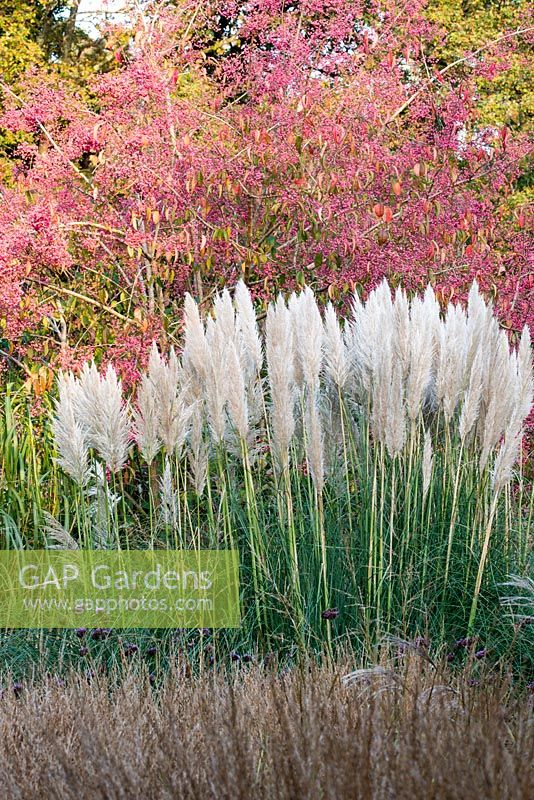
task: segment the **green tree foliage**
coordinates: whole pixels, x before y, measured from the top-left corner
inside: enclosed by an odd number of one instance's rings
[[[534,70],[532,52],[534,17],[529,0],[430,0],[427,12],[428,16],[444,28],[445,35],[439,50],[443,63],[449,63],[472,52],[476,58],[476,50],[498,40],[508,42],[506,57],[508,68],[493,80],[479,79],[478,86],[480,94],[479,115],[481,122],[523,129],[532,129],[534,114]]]
[[[42,64],[44,60],[44,55],[42,47],[39,42],[39,3],[29,3],[24,0],[1,0],[0,5],[0,71],[3,80],[9,83],[14,83],[30,64]]]
[[[89,72],[106,68],[112,58],[101,39],[93,40],[77,26],[77,16],[81,0],[0,0],[0,72],[3,81],[9,84],[15,83],[29,67],[49,65],[50,69],[58,71],[63,75],[82,82]]]
[[[66,80],[71,84],[73,91],[86,91],[88,79],[96,72],[107,71],[114,63],[113,54],[104,38],[91,38],[77,26],[77,16],[81,0],[0,0],[0,82],[3,86],[3,93],[10,90],[24,97],[25,82],[24,78],[31,69],[47,69],[51,81],[58,79]],[[16,146],[24,137],[21,133],[16,135],[0,129],[0,174],[9,181],[10,167],[9,160]],[[2,93],[0,89],[0,105]]]

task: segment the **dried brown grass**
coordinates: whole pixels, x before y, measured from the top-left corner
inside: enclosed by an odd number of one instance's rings
[[[450,798],[499,800],[532,797],[534,752],[532,697],[513,690],[508,679],[484,677],[478,685],[439,674],[415,656],[406,655],[401,666],[357,672],[349,684],[340,679],[351,667],[307,667],[282,674],[252,665],[230,676],[210,672],[197,679],[176,670],[159,689],[151,686],[148,680],[131,674],[116,682],[106,678],[91,680],[74,675],[61,686],[53,679],[15,691],[9,687],[0,701],[0,785],[2,798],[209,798],[366,798]]]

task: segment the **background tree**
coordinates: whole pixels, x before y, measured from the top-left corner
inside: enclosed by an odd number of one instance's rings
[[[104,38],[91,38],[76,24],[80,0],[0,0],[0,74],[2,82],[16,92],[23,95],[26,71],[40,70],[59,80],[67,81],[75,92],[85,88],[89,80],[95,73],[108,70],[115,62]],[[9,165],[4,158],[11,156],[16,144],[22,137],[4,133],[0,138],[0,153],[3,157],[4,176],[9,174]]]
[[[91,39],[77,24],[80,0],[4,0],[0,0],[0,72],[7,83],[15,83],[29,67],[45,66],[71,78],[86,79],[90,70],[102,69],[111,58],[111,54],[105,52],[105,44],[102,38]]]
[[[496,299],[503,323],[514,333],[532,316],[534,295],[527,207],[508,202],[524,172],[530,144],[524,132],[484,122],[477,105],[479,81],[502,76],[505,65],[529,34],[514,31],[472,55],[444,64],[444,32],[429,21],[423,3],[303,0],[290,6],[278,0],[256,0],[245,7],[237,3],[145,4],[129,30],[107,41],[118,68],[91,81],[85,95],[43,72],[26,77],[23,98],[10,93],[2,123],[11,133],[27,137],[15,153],[14,185],[4,188],[0,232],[0,301],[6,346],[33,365],[41,358],[67,364],[91,355],[116,359],[126,377],[133,377],[154,336],[167,341],[175,335],[183,293],[187,288],[204,301],[214,288],[244,275],[259,301],[306,282],[341,305],[354,287],[369,291],[383,276],[412,290],[432,280],[442,301],[463,296],[474,277]]]
[[[427,12],[428,18],[442,26],[445,33],[436,51],[442,64],[450,63],[468,53],[476,51],[487,43],[498,39],[515,30],[532,28],[534,21],[531,4],[525,0],[430,0]],[[532,130],[534,111],[534,84],[533,37],[531,29],[508,46],[502,46],[501,63],[494,64],[492,74],[486,76],[482,73],[477,81],[477,88],[480,94],[477,105],[481,122]]]
[[[533,30],[534,17],[531,4],[525,0],[430,0],[426,15],[442,27],[445,33],[437,49],[441,63],[450,63],[470,52],[475,52],[489,42],[501,39],[502,52],[501,62],[494,65],[487,76],[482,73],[476,82],[477,92],[477,111],[480,123],[507,127],[513,130],[522,130],[532,135],[534,124],[534,69]],[[509,199],[510,206],[514,208],[534,201],[534,171],[531,163],[517,184]],[[504,38],[512,32],[520,29],[526,32],[506,47]]]

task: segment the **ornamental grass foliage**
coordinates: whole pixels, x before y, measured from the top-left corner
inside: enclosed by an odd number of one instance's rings
[[[343,323],[330,304],[321,311],[311,289],[272,301],[259,321],[245,283],[217,295],[207,317],[189,294],[185,299],[182,350],[162,354],[155,344],[135,394],[127,399],[113,366],[101,371],[92,363],[58,378],[58,395],[46,430],[50,448],[36,469],[34,492],[40,491],[39,468],[46,471],[49,507],[41,495],[32,504],[36,526],[18,527],[16,463],[3,474],[4,509],[4,535],[7,546],[234,548],[240,549],[243,626],[240,635],[253,647],[335,648],[347,636],[370,646],[385,634],[429,635],[441,641],[487,631],[504,618],[499,606],[500,583],[528,572],[532,530],[533,492],[523,474],[521,451],[523,425],[533,403],[532,349],[527,326],[514,348],[474,283],[466,307],[452,303],[442,312],[431,287],[410,299],[402,289],[393,293],[385,280],[364,302],[355,293],[350,316]]]
[[[532,696],[474,664],[466,675],[451,674],[442,664],[434,668],[419,655],[408,652],[397,658],[383,658],[376,668],[354,670],[354,659],[349,657],[333,665],[308,663],[297,669],[279,674],[273,666],[236,663],[227,671],[207,671],[193,678],[179,659],[165,681],[151,670],[130,668],[117,675],[84,674],[50,675],[44,680],[11,681],[0,676],[0,778],[5,798],[48,796],[76,800],[92,800],[96,797],[141,797],[147,800],[185,800],[258,797],[369,800],[425,798],[431,796],[440,800],[528,800],[534,775],[534,740],[532,736]]]

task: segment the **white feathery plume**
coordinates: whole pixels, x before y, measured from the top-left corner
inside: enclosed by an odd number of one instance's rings
[[[365,392],[363,385],[363,381],[357,361],[358,348],[357,343],[356,325],[352,319],[347,319],[343,329],[343,339],[347,360],[347,371],[346,390],[357,400],[362,400]]]
[[[298,316],[293,319],[296,346],[304,383],[309,392],[316,392],[318,388],[322,362],[323,325],[320,312],[315,299],[313,292],[309,287],[305,287],[299,298]]]
[[[391,295],[391,290],[388,281],[384,277],[376,288],[370,292],[365,306],[368,312],[380,316],[393,316],[393,303]]]
[[[61,468],[81,486],[85,485],[90,473],[88,458],[88,446],[85,429],[76,418],[76,397],[79,390],[78,384],[73,375],[60,373],[58,380],[59,396],[55,403],[55,414],[52,424],[53,433],[58,456],[57,461]]]
[[[224,439],[226,428],[226,416],[225,409],[230,389],[227,370],[227,362],[229,346],[232,342],[225,334],[223,326],[217,324],[211,317],[206,324],[206,340],[209,352],[209,362],[203,387],[205,404],[212,437],[216,443],[221,443]]]
[[[371,292],[363,310],[360,314],[359,337],[368,337],[365,345],[359,344],[360,353],[367,362],[363,372],[368,374],[364,381],[364,385],[369,382],[372,402],[371,417],[371,428],[375,439],[385,444],[389,438],[391,446],[394,438],[393,431],[398,422],[399,407],[392,408],[390,404],[392,395],[393,371],[395,360],[394,346],[395,330],[395,316],[389,286],[385,280]],[[398,393],[399,387],[397,382],[396,388]]]
[[[378,287],[371,291],[364,305],[355,292],[352,304],[352,319],[346,331],[346,340],[353,384],[356,388],[358,399],[362,402],[368,398],[371,392],[376,393],[378,385],[384,373],[388,382],[391,372],[391,365],[384,358],[378,359],[377,354],[381,352],[385,334],[387,341],[388,358],[392,358],[390,351],[395,327],[394,312],[389,285],[385,278]]]
[[[459,433],[463,443],[475,424],[478,416],[480,405],[480,401],[482,390],[482,361],[484,357],[483,349],[479,349],[475,356],[470,369],[469,382],[467,389],[465,393],[459,423]]]
[[[495,493],[499,492],[503,487],[511,479],[513,472],[513,468],[518,458],[521,444],[521,433],[512,432],[506,435],[497,453],[494,465],[492,477],[492,485]]]
[[[254,308],[250,293],[243,280],[240,280],[235,288],[234,301],[236,308],[236,325],[239,335],[239,354],[245,376],[245,380],[247,384],[253,380],[259,375],[263,362],[263,351]]]
[[[344,335],[349,361],[351,383],[362,400],[370,394],[373,370],[373,352],[374,338],[370,329],[370,321],[365,307],[358,294],[354,292],[351,307],[351,319],[345,327]]]
[[[279,469],[283,470],[289,466],[289,447],[295,430],[294,407],[295,399],[294,360],[292,356],[294,349],[291,314],[285,304],[283,297],[279,296],[276,302],[269,304],[266,321],[266,355],[271,397],[271,421],[273,446]]]
[[[306,455],[314,484],[318,492],[322,491],[324,483],[324,464],[322,428],[317,404],[323,355],[323,322],[313,292],[306,286],[291,309],[295,347],[302,377],[302,384],[305,389],[306,405],[304,422]]]
[[[132,427],[135,440],[145,462],[150,465],[161,448],[162,444],[159,434],[159,422],[155,395],[152,383],[148,375],[143,374],[137,391],[136,406],[132,412],[133,423]]]
[[[227,341],[231,341],[235,338],[236,327],[235,311],[229,291],[226,287],[222,292],[217,294],[214,299],[213,310],[217,327],[221,332]]]
[[[231,388],[228,394],[228,409],[233,423],[240,439],[246,442],[249,430],[249,423],[246,392],[243,372],[235,344],[231,341],[228,350],[227,370],[229,384]]]
[[[480,381],[481,385],[479,403],[475,419],[479,431],[483,423],[488,401],[490,400],[486,397],[487,377],[495,344],[494,340],[499,328],[493,325],[493,316],[491,304],[487,304],[479,290],[478,283],[474,281],[469,292],[467,307],[467,342],[466,371],[467,375],[471,375],[473,365],[482,346],[483,353],[480,357],[478,369],[480,373]]]
[[[423,404],[427,403],[435,408],[434,386],[435,378],[439,330],[442,324],[440,306],[436,298],[433,287],[429,284],[425,290],[423,303],[426,313],[427,323],[429,327],[429,342],[431,351],[430,360],[430,372],[429,381],[423,399]]]
[[[113,366],[109,365],[104,375],[100,375],[94,363],[84,365],[79,380],[79,389],[75,397],[75,413],[87,430],[87,441],[89,446],[95,449],[112,472],[118,472],[126,463],[130,441],[130,427],[128,411],[123,400],[122,385]]]
[[[434,354],[435,307],[430,295],[425,294],[424,301],[417,297],[412,300],[410,311],[410,336],[411,340],[410,355],[410,365],[407,383],[406,399],[409,418],[414,422],[420,413],[431,379]]]
[[[43,511],[43,518],[45,525],[45,534],[47,538],[47,549],[71,549],[69,550],[80,549],[77,542],[68,531],[53,515],[46,511]],[[55,543],[50,543],[50,540]]]
[[[182,363],[187,376],[191,380],[195,378],[200,381],[205,379],[210,361],[210,352],[206,338],[204,326],[200,317],[198,306],[190,294],[186,292],[184,302],[184,344],[182,354]]]
[[[450,423],[457,407],[466,382],[466,366],[468,341],[467,336],[467,319],[464,311],[460,306],[450,303],[447,309],[445,319],[438,328],[437,347],[438,347],[435,384],[436,400],[438,405],[442,405],[446,422]]]
[[[235,288],[234,301],[236,308],[236,337],[238,349],[238,354],[242,368],[245,385],[250,430],[249,437],[254,435],[254,429],[264,414],[263,390],[261,374],[264,359],[262,342],[250,293],[241,279]]]
[[[187,385],[181,385],[184,375],[174,348],[171,349],[167,364],[154,345],[150,354],[148,379],[150,383],[157,419],[157,435],[165,447],[167,455],[180,454],[187,435],[188,427],[192,411],[192,405],[186,401],[189,393]]]
[[[349,371],[347,348],[339,322],[337,315],[332,304],[328,303],[324,316],[324,362],[323,366],[324,372],[327,377],[339,390],[343,390],[347,382]]]
[[[433,465],[433,456],[431,435],[428,429],[425,429],[423,455],[422,467],[423,479],[423,498],[425,498],[429,489],[431,481]]]
[[[366,348],[367,352],[366,356],[370,369],[372,380],[376,383],[381,380],[381,373],[385,362],[382,362],[382,369],[379,370],[375,356],[384,342],[391,362],[387,367],[386,372],[388,378],[391,374],[393,350],[392,352],[395,327],[394,307],[391,296],[391,291],[387,280],[383,279],[377,288],[370,293],[365,306],[365,315],[366,321],[359,335],[368,336],[368,341],[359,345]]]
[[[513,354],[512,363],[515,374],[514,379],[515,401],[511,416],[502,442],[495,460],[492,479],[494,491],[498,492],[511,478],[513,468],[519,455],[521,445],[524,421],[532,409],[533,395],[533,380],[532,353],[530,341],[530,332],[525,325],[517,353]]]
[[[492,389],[494,379],[493,370],[499,355],[500,335],[502,332],[499,328],[497,321],[492,317],[487,320],[486,326],[479,340],[478,349],[482,351],[483,355],[481,362],[482,387],[479,413],[477,423],[477,434],[480,440],[482,440],[486,415],[488,411],[493,392]]]
[[[500,330],[497,340],[490,367],[486,375],[487,380],[486,391],[486,405],[481,435],[481,441],[480,470],[483,470],[487,463],[491,451],[498,442],[505,429],[513,410],[515,395],[515,375],[511,373],[515,366],[514,361],[510,356],[507,335]]]
[[[484,299],[479,290],[478,283],[474,281],[469,292],[467,308],[467,331],[468,345],[466,365],[467,370],[470,372],[472,365],[478,351],[481,342],[484,341],[484,346],[487,347],[487,336],[490,328],[495,331],[493,324],[494,320],[493,316],[492,303],[487,304]],[[482,369],[485,365],[481,365]]]
[[[390,407],[390,402],[393,373],[393,348],[392,338],[385,333],[383,346],[376,351],[373,369],[374,375],[372,386],[371,429],[374,439],[385,444],[392,411]]]
[[[387,408],[387,415],[385,423],[385,443],[389,454],[392,458],[403,450],[406,439],[406,421],[404,399],[403,366],[399,359],[394,365],[389,388]]]
[[[428,283],[423,295],[424,299],[424,303],[429,307],[429,317],[434,319],[439,318],[440,314],[440,306],[438,301],[436,297],[434,289],[431,283]]]
[[[514,362],[515,370],[515,400],[514,405],[513,420],[518,419],[519,428],[529,415],[532,409],[534,398],[534,389],[533,358],[530,333],[529,328],[525,325],[522,332],[520,342]]]
[[[299,337],[300,323],[303,313],[302,307],[303,299],[302,294],[297,295],[294,291],[290,296],[288,302],[288,308],[290,316],[292,335],[292,350],[294,383],[298,390],[302,390],[304,385],[304,376],[299,345]]]
[[[513,404],[504,437],[495,460],[492,479],[494,491],[498,492],[512,478],[513,468],[519,456],[523,430],[522,426],[532,407],[533,395],[532,354],[529,329],[524,327],[518,351],[511,360],[512,368],[512,390],[514,394]],[[499,390],[496,384],[495,391]]]

